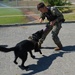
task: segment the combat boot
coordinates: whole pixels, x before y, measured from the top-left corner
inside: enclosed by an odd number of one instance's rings
[[[61,50],[63,46],[61,45],[63,44],[57,44],[58,47],[55,47],[54,50],[57,51]]]

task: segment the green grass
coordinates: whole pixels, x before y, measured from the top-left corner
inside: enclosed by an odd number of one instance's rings
[[[74,6],[69,8],[70,10],[65,14],[64,15],[65,20],[68,21],[75,21],[75,7],[74,9],[75,5],[70,5],[72,6]],[[63,11],[65,11],[64,9]]]
[[[75,21],[75,13],[71,14],[65,14],[64,17],[66,21]]]
[[[0,24],[8,24],[19,23],[23,23],[27,22],[27,19],[26,21],[24,16],[14,16],[12,17],[0,17]],[[5,16],[9,15],[7,16],[14,15],[23,15],[23,14],[19,9],[9,8],[0,8],[0,16]]]
[[[27,23],[28,22],[27,18],[23,16],[19,16],[9,17],[1,17],[1,16],[5,16],[9,15],[7,16],[14,15],[23,15],[22,11],[18,9],[10,8],[0,8],[0,20],[0,24],[9,24],[22,23]],[[74,7],[73,12],[64,14],[64,17],[66,21],[70,21],[68,20],[73,21],[75,21],[75,9]],[[74,14],[71,14],[72,13]]]

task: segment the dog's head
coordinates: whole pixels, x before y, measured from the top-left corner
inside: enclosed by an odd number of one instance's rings
[[[32,34],[32,36],[33,40],[37,41],[37,43],[42,36],[44,32],[43,30],[44,29],[40,30]]]
[[[44,32],[43,30],[44,29],[40,30],[32,34],[33,35],[28,38],[31,39],[37,42],[39,41],[39,40],[42,36]]]

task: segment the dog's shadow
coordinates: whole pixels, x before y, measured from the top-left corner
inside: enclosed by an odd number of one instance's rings
[[[49,56],[45,56],[45,55],[41,58],[39,58],[38,62],[37,60],[37,64],[28,65],[30,66],[30,70],[32,70],[32,72],[25,74],[21,74],[24,75],[33,75],[39,72],[41,72],[48,69],[54,60],[58,57],[62,57],[65,52],[58,52],[60,53],[56,53]]]
[[[8,47],[8,45],[0,45],[2,47]]]
[[[30,66],[30,68],[31,72],[29,73],[21,74],[24,75],[31,75],[35,74],[39,72],[41,72],[48,69],[51,65],[54,60],[58,57],[63,57],[63,54],[66,53],[75,52],[75,45],[73,46],[67,46],[63,47],[62,53],[61,51],[60,51],[48,56],[45,56],[45,55],[42,57],[38,59],[37,64],[28,65]],[[48,47],[47,46],[47,48],[48,48]]]

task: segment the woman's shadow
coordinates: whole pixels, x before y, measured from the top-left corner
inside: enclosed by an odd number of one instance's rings
[[[48,56],[45,56],[45,55],[42,57],[38,59],[37,64],[28,65],[30,66],[30,68],[31,72],[29,73],[21,74],[24,75],[31,75],[35,74],[39,72],[41,72],[48,69],[54,60],[58,57],[63,57],[63,54],[66,53],[74,52],[75,50],[75,46],[65,46],[62,51],[61,53],[60,51]],[[47,48],[48,48],[48,47],[47,46]]]

